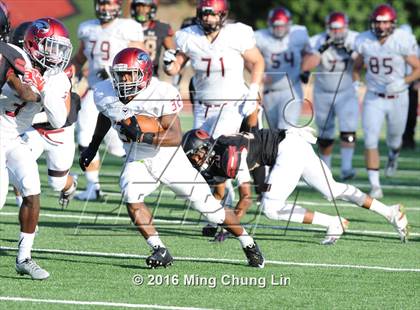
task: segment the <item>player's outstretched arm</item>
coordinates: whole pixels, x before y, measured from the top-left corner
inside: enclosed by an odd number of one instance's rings
[[[253,47],[245,51],[242,55],[246,64],[247,69],[251,71],[251,78],[250,85],[255,84],[259,86],[262,82],[264,75],[265,66],[264,59],[261,53],[257,47]]]
[[[171,49],[169,49],[164,52],[163,58],[164,66],[164,72],[169,75],[172,76],[178,74],[188,60],[188,58],[184,53]]]
[[[359,54],[358,54],[356,58],[354,60],[354,65],[352,75],[353,81],[360,81],[361,79],[361,71],[363,67],[363,56]]]

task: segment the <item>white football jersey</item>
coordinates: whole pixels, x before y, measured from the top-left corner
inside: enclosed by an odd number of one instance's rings
[[[417,55],[417,45],[414,36],[401,29],[395,29],[395,31],[387,38],[385,42],[381,45],[375,35],[370,31],[366,31],[362,33],[356,38],[355,45],[355,51],[359,54],[363,56],[363,60],[367,70],[366,77],[366,82],[368,90],[380,93],[385,93],[386,85],[394,81],[399,80],[404,78],[406,70],[406,66],[405,57],[411,55]]]
[[[122,103],[117,96],[110,80],[101,82],[95,85],[94,92],[94,97],[95,103],[99,111],[110,119],[114,128],[119,132],[119,122],[134,115],[144,115],[157,118],[165,115],[176,114],[182,110],[183,102],[177,89],[169,83],[161,81],[153,77],[148,87],[135,96],[135,98],[126,104]],[[120,135],[121,140],[124,142],[124,148],[130,160],[135,160],[154,157],[160,150],[166,147],[160,148],[154,145],[142,143],[127,143],[124,136]]]
[[[288,82],[287,76],[292,84],[299,83],[299,77],[301,70],[302,54],[307,53],[312,53],[307,30],[305,26],[297,25],[292,25],[290,28],[289,33],[281,40],[273,36],[269,30],[270,29],[262,29],[255,32],[255,36],[258,47],[264,57],[266,74],[272,81],[272,83],[266,85],[266,89],[275,90],[283,90],[290,89],[289,80]]]
[[[234,23],[232,24],[226,24],[220,31],[217,37],[213,42],[209,42],[202,30],[199,26],[195,25],[177,31],[175,37],[177,47],[190,58],[192,67],[195,71],[194,84],[196,92],[195,99],[201,101],[205,104],[221,104],[225,102],[237,101],[242,99],[248,90],[245,84],[243,73],[244,65],[244,61],[242,54],[247,50],[255,47],[255,40],[252,28],[242,23]]]
[[[67,117],[67,112],[65,104],[65,100],[70,91],[70,82],[66,75],[63,71],[58,72],[51,70],[45,72],[43,76],[45,81],[43,95],[43,102],[24,102],[18,97],[15,91],[5,84],[0,95],[0,134],[2,140],[9,139],[14,139],[25,132],[32,125],[32,121],[36,113],[40,112],[44,109],[46,112],[45,122],[51,121],[53,125],[63,126]],[[25,68],[31,68],[32,66],[27,54],[21,49],[14,45],[10,45],[18,51],[26,61]],[[37,92],[36,88],[32,87],[33,91]]]
[[[354,43],[358,33],[354,31],[349,30],[344,43],[345,50],[331,46],[321,54],[321,61],[317,68],[317,71],[315,75],[315,89],[326,92],[334,92],[338,90],[345,90],[352,86],[352,72],[354,64],[353,58],[351,56],[347,51],[354,51]],[[310,38],[311,47],[317,51],[325,42],[328,34],[324,33],[318,34]]]
[[[97,75],[98,71],[105,69],[109,72],[109,68],[112,64],[113,59],[118,52],[127,47],[130,41],[143,41],[143,28],[140,24],[131,19],[117,18],[105,27],[102,27],[98,19],[89,20],[80,24],[78,31],[78,37],[84,44],[84,53],[89,63],[89,71],[88,82],[91,87],[101,80]]]

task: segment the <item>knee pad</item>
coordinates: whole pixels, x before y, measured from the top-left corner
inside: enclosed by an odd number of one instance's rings
[[[354,203],[359,206],[363,206],[364,203],[366,199],[367,195],[354,186],[348,184],[344,184],[345,186],[344,191],[337,195],[335,195],[335,198],[338,199]]]
[[[48,176],[48,183],[51,188],[55,191],[61,191],[65,186],[67,182],[67,173],[66,175],[58,177],[52,176]]]
[[[319,138],[318,137],[317,142],[320,147],[326,148],[330,146],[334,143],[334,139],[327,139],[323,138]]]
[[[202,203],[194,202],[196,209],[200,211],[206,218],[210,223],[217,224],[221,224],[224,222],[225,218],[225,211],[222,205],[213,197],[212,196],[213,200],[209,197],[206,202]],[[201,204],[198,207],[197,204]]]
[[[355,143],[356,141],[356,133],[354,132],[341,132],[340,135],[340,139],[342,142],[349,143]]]
[[[264,215],[268,218],[274,220],[279,220],[296,222],[301,223],[303,222],[303,219],[306,212],[306,209],[296,205],[286,203],[278,200],[274,200],[263,198],[262,204],[263,208]]]

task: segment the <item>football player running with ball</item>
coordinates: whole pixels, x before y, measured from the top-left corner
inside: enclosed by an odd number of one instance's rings
[[[128,212],[132,221],[154,252],[146,260],[146,264],[152,268],[170,265],[173,259],[158,234],[152,223],[153,218],[150,211],[143,201],[149,195],[162,183],[166,185],[177,194],[189,198],[194,208],[205,216],[209,222],[222,225],[238,238],[246,255],[250,266],[263,268],[264,259],[255,242],[240,225],[232,210],[225,210],[212,195],[209,187],[202,176],[192,167],[180,145],[182,134],[178,114],[183,106],[179,92],[171,84],[152,78],[153,64],[150,57],[145,51],[135,48],[128,48],[119,52],[114,59],[111,69],[113,83],[105,81],[96,84],[94,92],[95,103],[100,112],[92,140],[87,149],[82,153],[79,162],[83,170],[93,159],[103,138],[111,126],[117,129],[127,154],[126,163],[121,174],[120,183],[123,199],[126,203]],[[147,116],[156,119],[159,124],[160,131],[149,132],[142,129],[142,124],[137,119],[139,115]]]
[[[375,198],[383,197],[379,176],[380,160],[378,146],[381,130],[384,120],[387,120],[386,142],[389,149],[388,154],[388,160],[385,170],[385,176],[392,176],[397,168],[397,163],[408,113],[408,85],[420,77],[420,62],[417,56],[417,44],[413,36],[401,29],[396,29],[397,14],[393,7],[387,4],[381,4],[375,9],[370,17],[370,30],[362,33],[356,38],[355,50],[358,54],[354,64],[353,78],[356,82],[360,80],[360,72],[364,65],[367,71],[366,76],[367,92],[364,98],[364,103],[362,119],[365,143],[365,162],[371,187],[370,195]],[[407,64],[412,68],[412,72],[405,76]]]
[[[251,181],[249,171],[259,166],[265,165],[271,167],[261,202],[263,212],[269,219],[319,225],[327,228],[326,238],[320,243],[326,245],[334,244],[341,236],[349,224],[348,220],[337,216],[332,216],[318,212],[312,212],[298,205],[291,204],[286,202],[301,178],[309,185],[317,190],[330,201],[337,199],[348,201],[357,205],[375,212],[384,217],[393,225],[400,237],[401,241],[407,241],[407,219],[400,205],[387,206],[377,200],[370,197],[352,185],[336,182],[333,178],[329,168],[315,153],[311,145],[317,140],[307,128],[292,128],[287,130],[273,130],[265,129],[232,135],[224,135],[215,140],[202,130],[191,130],[184,135],[182,143],[184,150],[191,162],[202,174],[208,182],[216,183],[216,189],[220,189],[217,184],[223,184],[226,178],[237,178],[241,186]],[[249,201],[239,201],[235,213],[242,217],[250,205]],[[249,200],[249,196],[242,199]]]
[[[143,30],[141,25],[130,19],[119,18],[121,10],[121,6],[122,0],[94,0],[94,3],[97,19],[88,20],[80,24],[78,31],[78,37],[80,41],[79,49],[72,60],[77,74],[81,71],[83,65],[87,61],[89,66],[88,75],[89,90],[82,99],[80,112],[78,118],[78,136],[79,150],[82,151],[87,147],[94,130],[94,126],[98,113],[93,98],[93,88],[96,83],[103,80],[109,79],[109,68],[115,55],[121,50],[127,47],[134,47],[143,48]],[[87,189],[75,196],[76,199],[83,200],[94,200],[99,199],[101,194],[100,190],[99,177],[100,160],[98,154],[92,162],[90,166],[86,168],[85,175],[87,182]],[[125,155],[123,147],[114,129],[111,129],[105,139],[107,151],[113,155],[120,157]]]

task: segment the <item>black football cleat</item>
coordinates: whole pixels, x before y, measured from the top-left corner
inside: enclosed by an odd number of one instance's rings
[[[150,256],[146,258],[146,263],[150,268],[165,267],[165,268],[170,265],[172,265],[173,259],[169,252],[166,248],[160,247],[158,247],[153,250],[153,252]]]
[[[218,229],[218,226],[206,225],[206,226],[202,228],[202,236],[207,237],[215,237],[216,234]]]
[[[248,262],[249,266],[253,267],[264,268],[265,260],[257,244],[255,242],[254,244],[243,249],[246,255]]]

